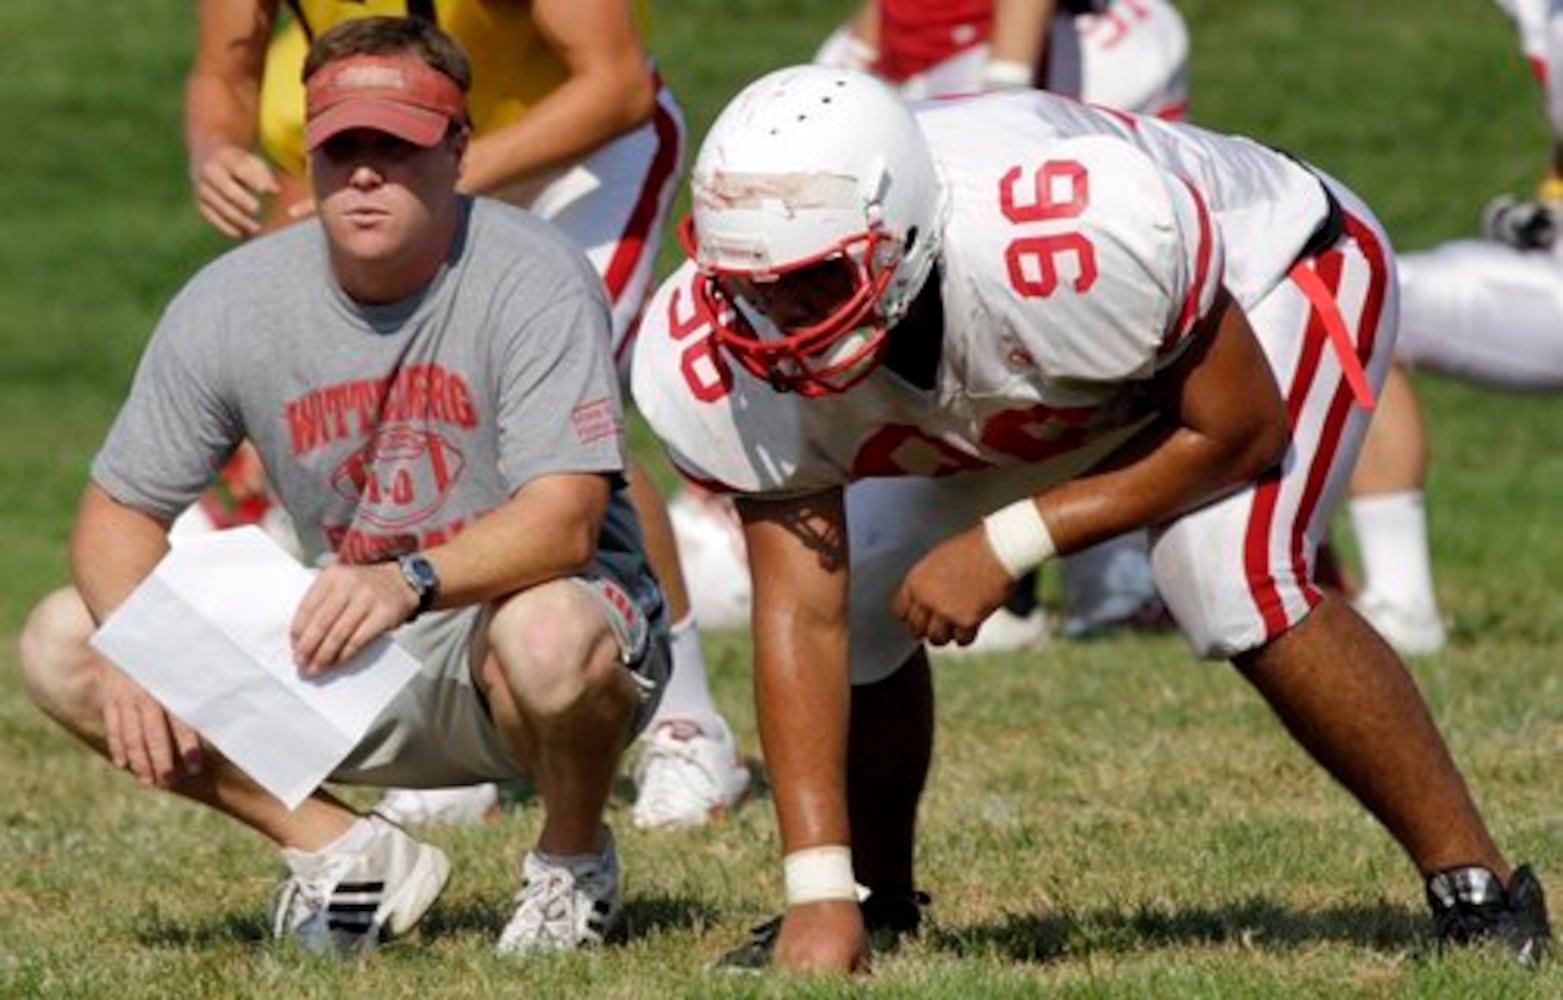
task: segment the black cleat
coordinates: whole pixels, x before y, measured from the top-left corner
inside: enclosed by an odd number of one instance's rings
[[[915,937],[921,928],[922,908],[930,904],[930,897],[925,892],[913,891],[904,893],[872,893],[860,904],[871,953],[890,953],[895,951],[903,937]],[[782,919],[778,916],[754,928],[747,943],[725,954],[714,962],[712,968],[721,971],[743,972],[764,970],[770,966]]]
[[[1426,896],[1431,909],[1440,946],[1463,945],[1491,941],[1502,943],[1523,965],[1540,965],[1550,948],[1550,927],[1543,890],[1531,867],[1526,865],[1515,870],[1506,889],[1489,869],[1477,866],[1455,868],[1436,873],[1427,879]]]

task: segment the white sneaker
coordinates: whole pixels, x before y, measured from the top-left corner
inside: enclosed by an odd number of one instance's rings
[[[1050,633],[1045,611],[1039,606],[1024,618],[1002,607],[983,622],[973,642],[965,647],[954,643],[929,648],[934,652],[943,655],[959,656],[1014,651],[1042,646],[1049,641]]]
[[[280,884],[271,903],[270,922],[274,938],[294,938],[305,950],[346,955],[368,949],[411,930],[433,904],[449,878],[449,861],[438,848],[422,843],[380,817],[369,817],[376,830],[370,844],[362,851],[325,854],[283,849],[282,855],[292,874]]]
[[[494,783],[486,783],[470,786],[427,789],[390,788],[372,810],[390,821],[402,826],[425,823],[464,824],[497,819],[500,813],[498,790]]]
[[[633,773],[639,791],[631,813],[635,827],[669,829],[702,825],[736,807],[747,796],[752,775],[741,759],[728,727],[724,723],[713,736],[691,721],[674,719],[659,724],[643,741],[644,746]]]
[[[1352,603],[1357,612],[1400,654],[1406,656],[1421,656],[1434,654],[1442,650],[1448,642],[1446,626],[1436,608],[1418,608],[1393,602],[1369,591],[1365,591],[1353,599]]]
[[[612,831],[604,826],[604,845],[599,853],[560,860],[545,857],[533,849],[524,856],[522,867],[523,886],[516,897],[517,909],[501,934],[496,951],[509,955],[601,945],[620,910],[620,869]]]

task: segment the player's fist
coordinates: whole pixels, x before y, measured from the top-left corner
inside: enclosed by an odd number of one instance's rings
[[[907,574],[897,595],[896,611],[914,635],[936,646],[954,643],[965,646],[973,641],[980,626],[1006,599],[1013,581],[988,544],[981,526],[955,535],[936,546],[920,559]]]
[[[786,911],[777,939],[774,960],[777,967],[801,972],[830,972],[844,974],[868,970],[867,937],[859,904],[853,900],[829,900],[794,905]]]

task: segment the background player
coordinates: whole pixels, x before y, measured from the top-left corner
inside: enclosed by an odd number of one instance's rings
[[[1497,199],[1484,212],[1484,238],[1458,240],[1401,258],[1402,321],[1396,356],[1405,366],[1424,368],[1502,390],[1521,392],[1563,391],[1563,247],[1556,238],[1563,225],[1563,75],[1552,70],[1563,63],[1563,4],[1556,0],[1498,0],[1517,25],[1524,54],[1544,87],[1551,140],[1548,163],[1533,200]],[[1358,608],[1402,653],[1418,655],[1438,652],[1448,639],[1434,591],[1424,499],[1428,459],[1426,432],[1417,400],[1403,369],[1393,370],[1354,475],[1349,513],[1362,558],[1363,589],[1354,599]]]

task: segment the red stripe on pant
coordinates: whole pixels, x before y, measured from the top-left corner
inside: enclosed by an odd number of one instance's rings
[[[1261,477],[1256,486],[1246,533],[1244,550],[1245,572],[1255,605],[1265,625],[1266,642],[1287,629],[1290,623],[1270,562],[1270,538],[1273,531],[1280,496],[1282,473],[1277,467]],[[1315,381],[1327,340],[1322,316],[1311,304],[1300,356],[1286,395],[1289,425],[1295,429],[1300,419],[1302,408]],[[1333,249],[1315,258],[1320,277],[1333,296],[1339,289],[1342,259],[1339,251]],[[1295,517],[1291,523],[1294,552],[1306,527],[1306,518]],[[1310,608],[1317,600],[1316,591],[1308,587],[1307,592]]]
[[[1364,371],[1371,360],[1382,310],[1388,273],[1388,263],[1378,239],[1371,228],[1347,213],[1344,218],[1346,233],[1357,242],[1369,268],[1369,282],[1358,322],[1354,353]],[[1309,470],[1308,479],[1299,512],[1297,524],[1306,527],[1312,520],[1338,451],[1342,432],[1356,398],[1351,386],[1343,379],[1332,400],[1326,418],[1317,456]],[[1317,589],[1311,586],[1311,574],[1308,570],[1304,531],[1293,532],[1292,557],[1293,571],[1299,579],[1310,580],[1308,591],[1310,607],[1318,602]]]
[[[655,253],[657,248],[646,246],[659,206],[661,195],[676,170],[681,154],[682,134],[675,116],[661,101],[661,87],[652,120],[658,143],[657,152],[625,229],[605,270],[603,278],[611,302],[617,306],[644,253]],[[616,360],[622,358],[633,339],[638,320],[637,316],[618,346]]]

